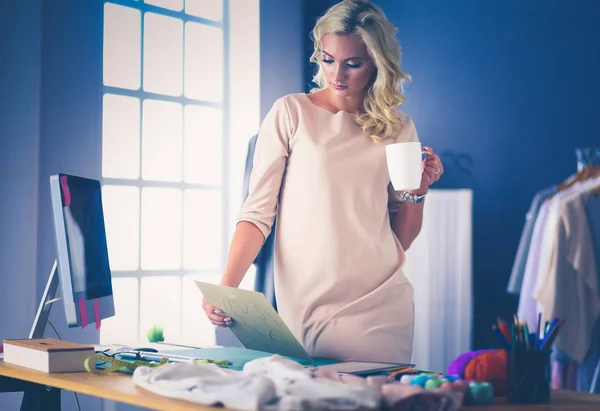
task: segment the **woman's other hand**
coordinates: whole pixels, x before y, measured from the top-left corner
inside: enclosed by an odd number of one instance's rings
[[[442,163],[438,155],[434,153],[432,147],[425,147],[422,149],[428,153],[423,161],[423,171],[422,176],[421,187],[426,187],[438,181],[444,172],[444,168]]]

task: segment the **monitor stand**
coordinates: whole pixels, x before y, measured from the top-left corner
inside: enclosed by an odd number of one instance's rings
[[[55,259],[48,279],[46,287],[37,310],[37,313],[33,323],[31,331],[29,335],[29,339],[38,338],[43,338],[51,309],[54,302],[60,301],[60,298],[55,298],[58,289],[59,281],[57,270],[57,261]]]

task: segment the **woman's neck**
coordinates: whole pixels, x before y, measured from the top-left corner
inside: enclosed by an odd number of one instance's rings
[[[345,111],[351,113],[355,113],[362,112],[364,107],[363,108],[364,95],[350,96],[346,97],[336,96],[328,88],[327,99],[329,104],[339,110]]]

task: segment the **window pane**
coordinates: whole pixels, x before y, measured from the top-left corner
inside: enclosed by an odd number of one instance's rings
[[[183,0],[145,0],[145,3],[172,10],[177,11],[181,11],[183,8]]]
[[[184,247],[183,251],[184,259],[184,268],[201,268],[218,269],[220,260],[222,228],[220,193],[215,191],[201,190],[186,190],[184,196]]]
[[[160,15],[153,13],[144,13],[144,75],[143,82],[145,91],[174,96],[180,96],[182,92],[183,72],[183,22],[179,19]]]
[[[110,265],[111,269],[116,271],[137,270],[139,265],[139,224],[140,218],[139,189],[136,187],[114,186],[105,185],[102,189],[103,203],[104,212],[106,223],[106,228]]]
[[[187,183],[208,184],[217,185],[221,183],[222,175],[222,137],[222,115],[220,109],[193,105],[186,105],[185,110],[184,147],[184,178]]]
[[[223,16],[223,5],[222,0],[185,0],[185,12],[191,15],[216,21],[222,20]]]
[[[104,345],[115,344],[131,345],[136,346],[140,343],[138,318],[139,302],[138,293],[139,281],[135,278],[112,278],[115,309],[115,316],[107,319],[102,320],[100,338],[100,344]]]
[[[140,86],[141,48],[141,14],[139,10],[110,3],[104,3],[104,35],[103,58],[103,79],[104,85],[137,90]]]
[[[142,188],[142,254],[141,265],[143,270],[177,269],[181,268],[182,220],[182,190],[166,188]]]
[[[169,181],[182,181],[182,140],[183,116],[181,104],[154,100],[144,100],[143,107],[143,126],[142,131],[143,135],[142,156],[142,177],[146,180]]]
[[[194,281],[197,280],[215,284],[219,283],[221,277],[215,273],[209,275],[185,276],[183,280],[183,314],[182,324],[184,324],[182,331],[182,344],[203,347],[210,347],[216,345],[215,327],[208,319],[202,307],[202,294]]]
[[[247,271],[242,281],[238,287],[238,288],[253,291],[257,290],[256,289],[256,284],[255,286],[256,278],[256,267],[253,263]]]
[[[106,94],[103,98],[102,133],[102,175],[105,177],[131,179],[139,179],[140,157],[140,102],[138,98]]]
[[[207,101],[220,102],[222,99],[223,87],[223,37],[222,30],[219,28],[191,22],[186,23],[185,52],[185,93],[186,97]]]
[[[147,340],[146,335],[149,329],[156,325],[162,327],[164,331],[165,342],[170,342],[177,343],[181,341],[181,279],[178,277],[147,277],[141,279],[140,329],[139,327],[140,335]]]

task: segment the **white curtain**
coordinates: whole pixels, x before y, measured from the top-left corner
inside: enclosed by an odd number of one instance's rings
[[[404,272],[413,285],[415,294],[415,327],[412,360],[419,369],[440,372],[446,372],[451,361],[464,352],[470,350],[472,329],[472,205],[473,195],[472,190],[464,189],[455,190],[430,190],[425,203],[423,225],[421,233],[407,251],[407,259]]]

